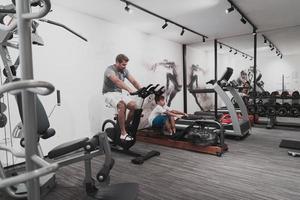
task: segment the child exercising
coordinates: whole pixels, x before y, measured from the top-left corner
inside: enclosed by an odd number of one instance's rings
[[[168,133],[166,134],[172,135],[176,133],[175,123],[175,119],[180,118],[187,115],[188,114],[175,110],[171,110],[166,104],[165,97],[163,96],[155,96],[155,101],[157,105],[152,111],[148,119],[149,123],[152,127],[165,129],[164,130]]]

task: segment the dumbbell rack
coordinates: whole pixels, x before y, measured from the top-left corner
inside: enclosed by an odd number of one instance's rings
[[[260,119],[259,123],[264,124],[262,123],[267,123],[267,128],[272,128],[276,125],[283,126],[287,126],[300,127],[300,96],[291,96],[285,95],[287,96],[275,95],[266,95],[262,94],[262,95],[258,97],[259,100],[257,104],[257,109],[256,109],[259,116],[264,118],[264,117],[268,118],[266,122],[260,118]]]

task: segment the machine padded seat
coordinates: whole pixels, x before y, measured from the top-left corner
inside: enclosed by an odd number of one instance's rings
[[[51,150],[48,154],[48,156],[50,159],[58,157],[62,155],[64,155],[77,150],[84,147],[86,143],[89,139],[89,138],[85,137],[87,138],[83,138],[75,140],[65,143],[62,144],[58,146]]]
[[[199,115],[200,116],[207,119],[214,119],[215,115],[215,112],[209,111],[198,111],[194,112],[194,116],[197,117],[197,115],[199,119]],[[223,113],[219,112],[217,112],[217,119],[220,119],[223,115]],[[191,115],[192,118],[193,116],[193,115]],[[189,117],[191,116],[190,115],[188,116]]]

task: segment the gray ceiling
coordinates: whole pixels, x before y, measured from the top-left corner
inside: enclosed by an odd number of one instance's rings
[[[229,14],[225,14],[225,9],[231,5],[225,0],[165,0],[130,0],[134,3],[166,18],[170,19],[198,32],[202,33],[208,36],[211,40],[215,38],[229,38],[221,40],[242,49],[249,50],[254,47],[251,37],[252,28],[248,23],[243,25],[240,21],[240,15],[235,11]],[[247,17],[258,27],[258,32],[263,31],[268,31],[264,33],[281,51],[284,55],[293,54],[300,54],[300,27],[279,29],[285,27],[291,27],[300,25],[300,0],[234,0]],[[202,46],[202,38],[192,33],[187,32],[182,36],[180,36],[181,28],[170,25],[164,30],[160,27],[165,23],[162,20],[134,8],[132,8],[133,12],[130,14],[124,11],[125,4],[119,0],[52,0],[53,4],[60,5],[99,18],[109,21],[113,23],[123,24],[129,27],[149,34],[153,34],[166,39],[185,44],[197,43]],[[259,50],[271,53],[268,48],[265,48],[261,37],[259,37]],[[243,35],[250,34],[246,36],[230,38],[233,36]]]

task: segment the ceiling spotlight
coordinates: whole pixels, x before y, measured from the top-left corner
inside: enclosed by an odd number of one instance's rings
[[[245,18],[243,17],[239,20],[244,24],[248,23],[247,22]]]
[[[274,45],[271,49],[272,52],[274,49]]]
[[[279,52],[276,48],[276,54],[279,54]]]
[[[220,42],[220,49],[222,49],[222,44]]]
[[[270,42],[269,47],[272,48],[272,44]]]
[[[250,59],[251,60],[253,60],[252,56]]]
[[[247,55],[246,54],[245,59],[247,59]]]
[[[165,21],[164,26],[163,24],[162,29],[165,29],[168,25],[167,21]]]
[[[242,53],[242,57],[245,57],[244,53],[243,55]]]
[[[232,52],[232,48],[230,48],[229,52]]]
[[[264,39],[264,44],[268,43],[267,42],[267,39],[265,37]]]
[[[226,14],[228,14],[233,11],[234,11],[234,8],[231,4],[231,7],[227,9],[226,9],[225,13],[226,11]]]
[[[126,5],[124,9],[126,10],[124,11],[128,11],[126,12],[130,13],[133,11],[129,8],[129,3],[127,2],[126,1]]]
[[[281,59],[282,59],[283,55],[281,53],[280,58]]]
[[[182,30],[180,34],[182,36],[184,33],[184,28],[182,28]]]
[[[236,55],[238,53],[236,49],[236,52],[233,54]]]
[[[204,44],[205,40],[205,37],[202,37],[202,41]]]

